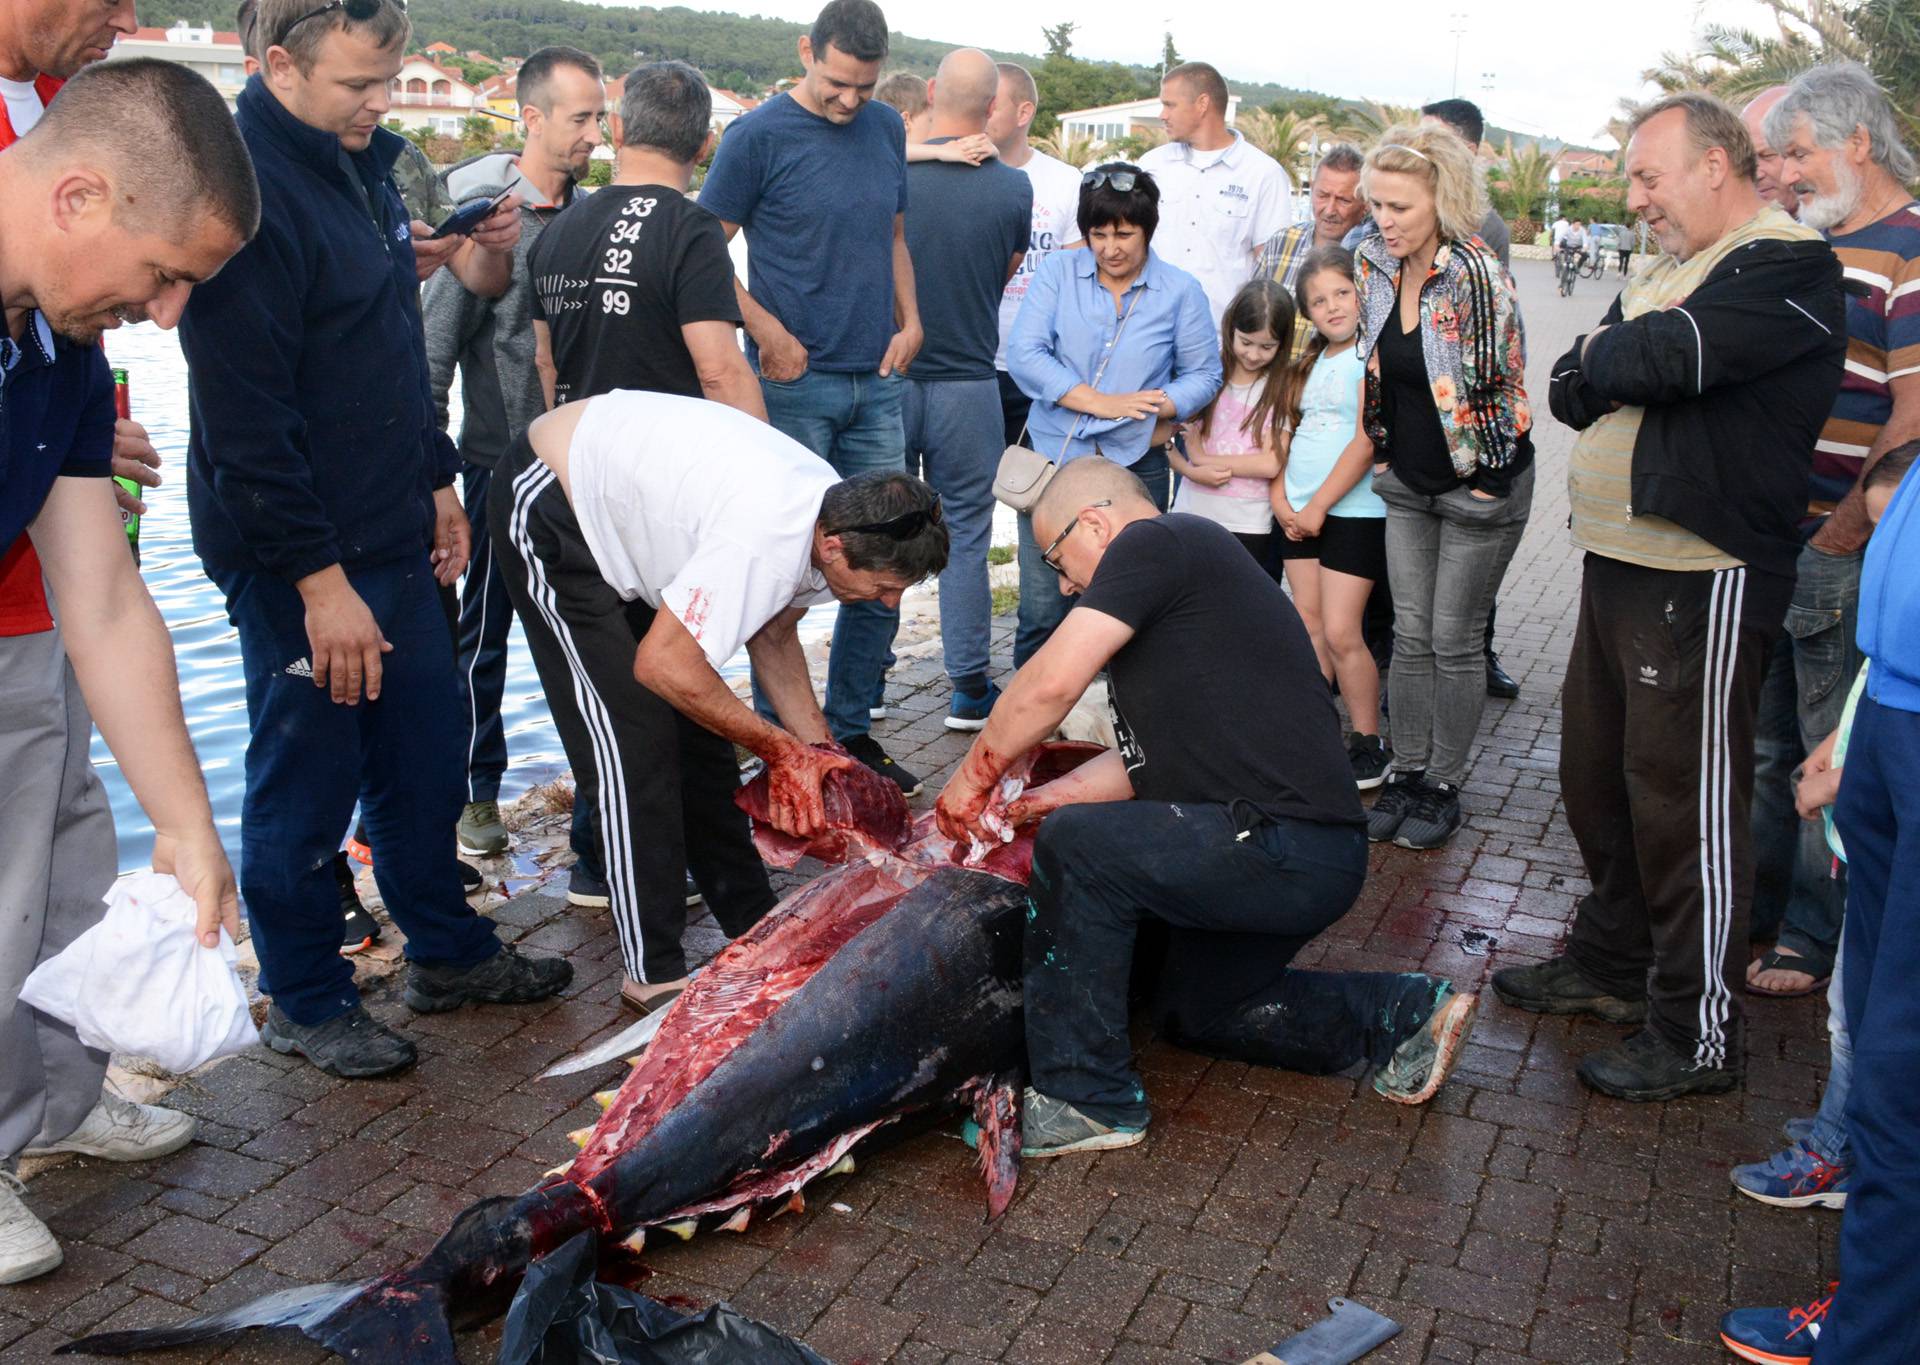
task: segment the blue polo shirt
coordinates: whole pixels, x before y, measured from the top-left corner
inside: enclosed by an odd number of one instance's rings
[[[36,309],[19,343],[0,336],[0,547],[10,546],[37,516],[58,477],[109,477],[115,418],[112,378],[105,354],[97,344],[80,344],[55,334]]]

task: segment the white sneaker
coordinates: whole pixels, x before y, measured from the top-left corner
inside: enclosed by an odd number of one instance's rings
[[[104,1091],[100,1099],[75,1131],[55,1143],[26,1149],[24,1156],[40,1157],[73,1152],[114,1161],[135,1161],[157,1158],[180,1150],[191,1142],[197,1129],[194,1118],[168,1109],[135,1103]]]
[[[40,1276],[60,1266],[64,1260],[61,1248],[47,1228],[26,1206],[20,1197],[25,1185],[12,1173],[0,1167],[0,1285],[14,1284]]]

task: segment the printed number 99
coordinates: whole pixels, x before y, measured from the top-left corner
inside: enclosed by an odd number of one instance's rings
[[[616,289],[605,289],[602,296],[603,313],[624,316],[628,314],[630,305],[629,298],[624,290]]]

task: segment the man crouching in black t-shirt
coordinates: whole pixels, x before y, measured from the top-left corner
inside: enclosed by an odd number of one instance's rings
[[[1025,943],[1025,1010],[1030,1078],[1024,1109],[1024,1156],[1129,1146],[1143,1138],[1149,1106],[1129,1054],[1127,991],[1136,934],[1143,920],[1164,921],[1170,933],[1154,1017],[1173,1042],[1213,1055],[1322,1075],[1369,1062],[1378,1093],[1399,1103],[1422,1103],[1439,1090],[1472,1025],[1477,999],[1430,975],[1291,970],[1290,959],[1352,906],[1367,873],[1365,826],[1332,699],[1299,616],[1275,582],[1215,523],[1185,514],[1160,515],[1133,473],[1096,456],[1064,464],[1033,511],[1034,532],[1065,592],[1081,599],[1046,646],[1020,670],[938,803],[940,827],[951,836],[977,833],[989,793],[1013,759],[1051,733],[1102,668],[1107,669],[1118,748],[1014,803],[1016,825],[1043,819],[1036,840]]]

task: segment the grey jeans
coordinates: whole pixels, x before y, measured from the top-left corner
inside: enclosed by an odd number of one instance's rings
[[[0,767],[11,779],[0,801],[0,1165],[11,1169],[21,1149],[62,1139],[78,1126],[100,1097],[108,1055],[80,1044],[71,1027],[18,1002],[19,989],[33,968],[62,949],[104,916],[103,897],[116,875],[117,853],[109,802],[88,758],[91,720],[56,631],[0,639]]]
[[[1430,779],[1456,785],[1464,782],[1486,699],[1485,629],[1489,607],[1523,533],[1531,506],[1535,472],[1531,465],[1516,478],[1506,498],[1485,501],[1460,486],[1436,496],[1413,492],[1389,469],[1374,476],[1372,486],[1387,505],[1386,550],[1394,610],[1394,638],[1390,678],[1392,746],[1396,771],[1425,771]]]

